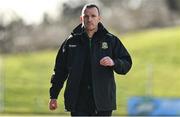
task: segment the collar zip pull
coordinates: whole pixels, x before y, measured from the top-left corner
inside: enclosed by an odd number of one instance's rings
[[[92,48],[92,40],[91,42],[92,38],[89,38],[89,47]]]

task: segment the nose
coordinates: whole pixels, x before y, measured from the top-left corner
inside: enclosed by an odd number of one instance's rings
[[[88,21],[91,21],[92,19],[92,17],[88,17]]]

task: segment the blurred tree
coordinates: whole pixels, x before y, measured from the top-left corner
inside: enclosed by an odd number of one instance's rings
[[[180,11],[180,0],[167,0],[167,2],[171,10],[178,11]]]
[[[81,15],[80,12],[81,14],[81,10],[84,4],[82,3],[76,6],[73,6],[72,8],[71,4],[67,3],[65,3],[63,4],[62,17],[61,15],[62,22],[76,21],[79,20],[79,16]]]
[[[117,32],[123,32],[132,31],[145,28],[169,26],[180,24],[179,19],[180,4],[180,0],[110,0],[112,1],[106,0],[67,0],[59,5],[59,14],[56,21],[52,19],[47,13],[44,13],[43,19],[41,25],[34,25],[30,26],[24,24],[23,20],[15,13],[12,10],[5,14],[1,14],[0,10],[0,25],[5,26],[4,29],[0,27],[0,50],[4,52],[12,52],[23,51],[36,50],[45,48],[49,48],[58,47],[61,42],[67,37],[75,26],[80,23],[79,17],[81,14],[81,10],[84,5],[85,4],[93,1],[95,3],[99,6],[103,18],[102,23],[108,28]],[[14,19],[10,24],[4,25],[8,19]],[[48,42],[49,43],[43,43]]]
[[[19,33],[23,32],[23,28],[25,25],[22,19],[20,18],[17,19],[13,21],[5,27],[1,29],[1,34],[3,35],[0,41],[1,42],[0,45],[0,50],[1,50],[0,52],[6,53],[7,52],[12,52],[16,50],[15,43],[16,45],[16,41],[15,39],[19,34]]]
[[[53,22],[50,16],[46,13],[44,13],[43,18],[42,25],[46,26],[52,24]]]
[[[3,48],[2,49],[4,39],[5,37],[5,27],[1,25],[0,26],[0,52],[4,51],[2,50]]]

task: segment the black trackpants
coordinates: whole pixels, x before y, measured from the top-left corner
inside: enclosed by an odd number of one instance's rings
[[[112,115],[112,111],[103,111],[91,112],[87,113],[89,112],[82,112],[76,111],[78,112],[71,112],[71,116],[111,116]]]

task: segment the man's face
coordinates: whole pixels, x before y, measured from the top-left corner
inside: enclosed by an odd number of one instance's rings
[[[97,29],[98,24],[100,21],[100,17],[98,11],[96,7],[91,7],[93,8],[86,8],[84,12],[83,16],[81,16],[81,22],[85,24],[84,25],[87,31],[92,31]]]

